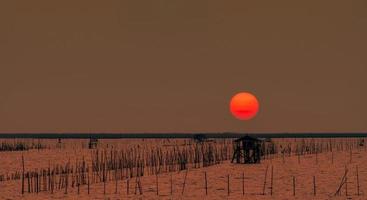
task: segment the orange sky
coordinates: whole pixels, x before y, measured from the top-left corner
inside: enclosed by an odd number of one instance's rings
[[[245,1],[157,0],[114,0],[110,1],[78,0],[53,1],[45,0],[0,1],[0,132],[25,132],[68,131],[119,132],[218,131],[285,132],[300,131],[367,131],[367,36],[367,2],[363,0],[308,0],[304,1],[284,0]],[[232,95],[242,90],[254,93],[259,99],[261,105],[258,117],[246,122],[235,120],[229,112],[228,104]]]

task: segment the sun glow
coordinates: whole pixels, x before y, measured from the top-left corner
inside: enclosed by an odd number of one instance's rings
[[[246,92],[242,92],[233,96],[230,103],[230,110],[233,116],[240,120],[249,120],[256,116],[259,110],[259,103],[257,99],[253,94]]]

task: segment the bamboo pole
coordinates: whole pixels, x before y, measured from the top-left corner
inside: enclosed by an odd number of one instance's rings
[[[266,182],[267,178],[268,170],[269,165],[267,165],[264,178],[263,191],[263,193],[261,194],[265,195]]]
[[[357,186],[357,194],[359,197],[360,193],[360,186],[359,179],[359,175],[358,164],[356,167],[356,172]]]
[[[273,192],[273,166],[272,164],[271,171],[271,185],[270,189],[272,189],[270,191],[272,196]]]
[[[348,181],[346,176],[345,179],[345,195],[348,196]]]
[[[315,197],[316,195],[316,178],[317,177],[313,176],[313,193]]]
[[[207,172],[206,171],[204,172],[205,176],[205,180],[204,178],[205,186],[205,194],[208,195],[207,181]]]
[[[25,174],[24,170],[25,171],[24,161],[24,157],[22,153],[22,196],[24,193],[24,172]]]
[[[158,174],[156,174],[156,195],[159,196],[159,185]]]
[[[173,195],[173,182],[172,173],[170,173],[170,194]]]
[[[227,190],[228,192],[227,194],[229,197],[230,193],[230,176],[228,173],[227,178]]]
[[[342,187],[346,182],[347,172],[348,174],[348,170],[349,169],[345,168],[345,172],[342,178],[339,186],[336,192],[335,192],[334,196],[339,195],[340,195]]]
[[[115,169],[115,194],[117,194],[118,186],[117,172],[117,169]]]
[[[139,194],[142,195],[143,194],[143,190],[141,184],[140,176],[138,176],[138,182],[139,190]]]
[[[39,191],[39,180],[38,171],[37,169],[35,177],[36,179],[36,185],[35,183],[36,190],[37,195]]]
[[[88,196],[90,193],[90,178],[89,171],[89,167],[87,164],[87,190]]]
[[[27,172],[27,176],[28,188],[28,193],[32,192],[31,191],[30,180],[30,174],[31,173]]]
[[[129,182],[130,178],[128,176],[127,181],[126,187],[127,189],[127,195],[129,195]]]
[[[66,170],[65,179],[65,194],[69,193],[68,192],[68,169]]]
[[[348,179],[347,181],[348,178],[346,174],[345,179],[345,195],[348,196]],[[347,171],[347,166],[345,166],[345,171]]]
[[[103,182],[104,194],[106,194],[106,174],[107,176],[105,168],[106,166],[106,160],[105,160],[102,167],[103,173],[102,171],[103,175],[102,173],[103,178]]]
[[[184,179],[182,191],[182,196],[184,194],[184,190],[185,188],[188,171],[188,169],[187,167]]]
[[[138,178],[136,175],[135,180],[134,194],[136,195],[137,194],[138,184]]]
[[[78,172],[77,183],[77,193],[79,196],[80,192],[80,180],[81,182],[80,178],[80,174]]]
[[[54,188],[54,168],[51,173],[52,173],[51,176],[51,194],[53,194]]]
[[[242,174],[242,193],[244,197],[245,193],[245,186],[244,188],[245,179],[244,181],[245,177],[244,172]]]

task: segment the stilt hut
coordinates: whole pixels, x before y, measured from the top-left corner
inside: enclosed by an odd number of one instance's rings
[[[249,164],[260,163],[261,155],[261,149],[263,142],[263,140],[249,136],[245,136],[234,140],[233,144],[234,146],[234,151],[232,159],[232,164],[235,160],[237,162],[235,163]]]
[[[364,139],[360,139],[359,142],[359,146],[364,146]]]
[[[58,138],[58,141],[56,145],[56,148],[61,148],[62,147],[62,143],[61,138]]]
[[[90,138],[88,146],[90,150],[91,149],[97,148],[98,143],[98,139],[96,138]]]
[[[204,134],[195,134],[193,137],[194,141],[198,143],[204,143],[207,139],[206,135]]]

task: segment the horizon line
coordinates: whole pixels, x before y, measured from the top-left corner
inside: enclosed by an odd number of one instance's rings
[[[0,133],[0,139],[14,139],[18,138],[31,139],[85,139],[93,138],[100,139],[168,139],[170,138],[175,139],[194,138],[199,135],[208,138],[236,138],[241,137],[247,135],[259,138],[356,138],[367,137],[367,132],[267,132],[256,133],[252,132],[204,132],[173,132],[161,133],[157,132],[153,133],[142,132],[138,133],[127,133],[129,132],[121,133],[105,133],[101,132],[99,133],[77,132],[58,132],[38,133],[36,132],[24,133],[18,132],[20,133]]]

